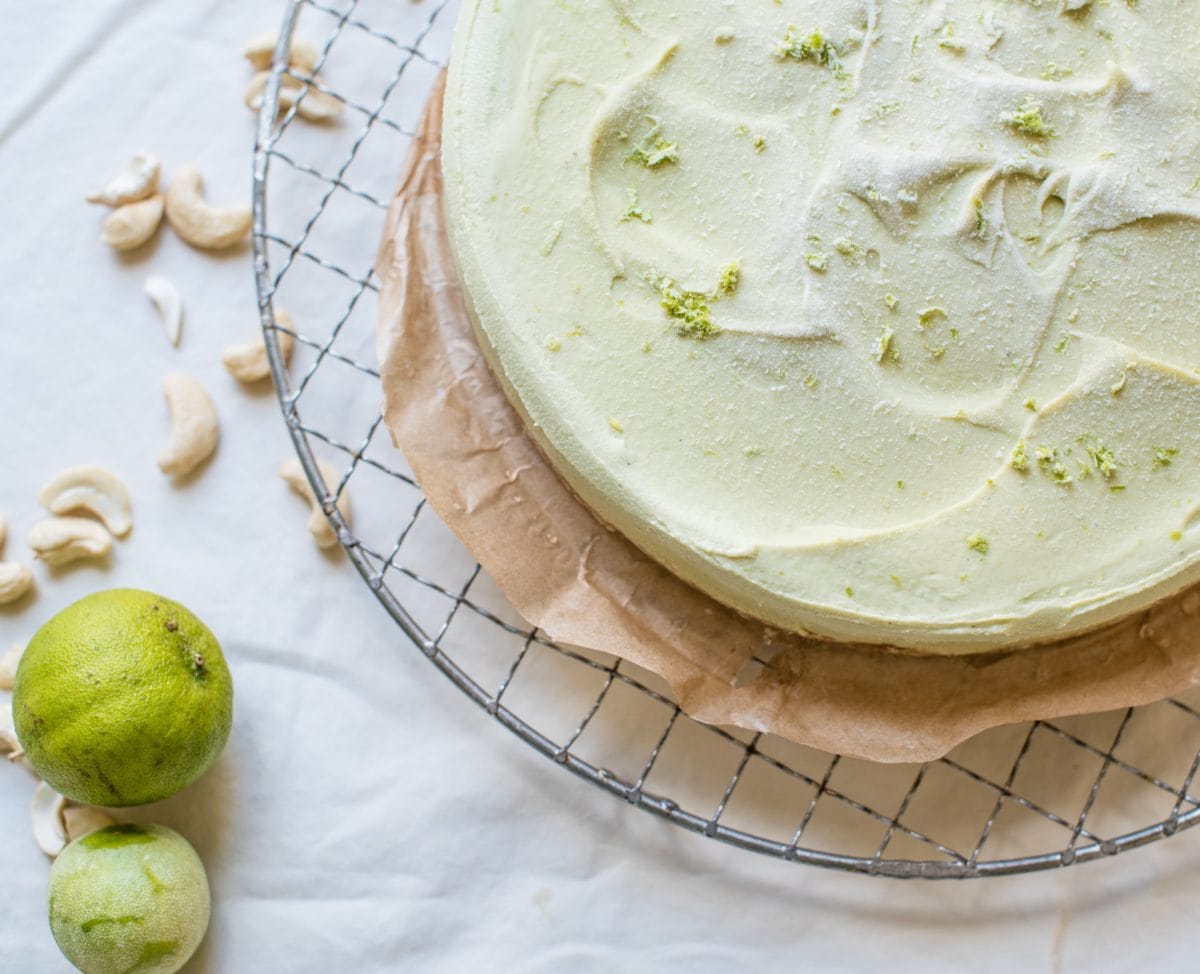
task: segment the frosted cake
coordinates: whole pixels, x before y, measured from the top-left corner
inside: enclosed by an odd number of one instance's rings
[[[447,88],[443,158],[448,228],[481,347],[554,468],[601,518],[686,580],[726,604],[784,629],[939,653],[971,652],[1056,641],[1146,607],[1200,579],[1200,3],[1160,0],[735,2],[646,0],[467,0],[460,18]]]

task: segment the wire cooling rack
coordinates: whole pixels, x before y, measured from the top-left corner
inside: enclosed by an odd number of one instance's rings
[[[301,461],[352,563],[409,640],[469,698],[535,750],[603,790],[694,832],[784,860],[890,877],[960,878],[1001,875],[1070,865],[1115,854],[1159,839],[1200,821],[1200,697],[1104,714],[995,729],[928,765],[884,766],[815,751],[762,734],[700,724],[683,714],[659,679],[615,658],[556,644],[522,621],[429,508],[381,422],[374,340],[377,282],[372,268],[388,201],[428,91],[447,58],[457,2],[428,0],[291,0],[260,119],[254,171],[255,259],[261,317],[282,410]],[[343,103],[337,124],[316,126],[276,107],[281,83],[311,86]],[[313,78],[285,67],[292,31],[316,44],[320,54]],[[334,500],[349,489],[354,497],[353,527],[338,514]],[[278,337],[286,330],[295,337],[295,356],[285,363]],[[290,309],[296,323],[285,330],[276,309]],[[317,459],[336,472],[327,483]]]

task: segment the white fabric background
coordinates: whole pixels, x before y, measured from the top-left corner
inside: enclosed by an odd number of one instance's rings
[[[237,682],[236,722],[229,748],[214,771],[183,795],[135,814],[177,827],[194,842],[209,867],[216,907],[209,938],[188,971],[605,971],[634,966],[657,971],[1122,971],[1191,966],[1200,911],[1200,834],[1188,834],[1110,862],[1047,875],[963,884],[904,884],[830,874],[761,859],[688,835],[589,788],[521,745],[474,708],[407,645],[345,560],[320,556],[303,528],[304,511],[275,473],[290,450],[273,397],[242,392],[220,367],[220,350],[256,328],[250,257],[201,258],[168,234],[138,260],[118,260],[95,240],[103,212],[82,202],[83,194],[140,147],[156,149],[169,168],[190,160],[203,166],[215,198],[248,195],[254,120],[239,104],[247,73],[239,51],[248,36],[277,22],[283,5],[272,0],[44,0],[5,4],[0,43],[0,506],[12,529],[6,557],[27,559],[23,538],[38,516],[36,491],[64,465],[99,461],[128,479],[136,504],[136,531],[105,567],[83,567],[52,578],[40,568],[37,599],[0,614],[0,648],[27,637],[53,612],[93,589],[127,584],[159,590],[192,606],[222,638]],[[47,930],[44,902],[48,863],[32,843],[27,819],[33,779],[17,767],[0,768],[0,971],[68,971]],[[168,427],[158,383],[174,367],[199,375],[215,394],[224,425],[220,453],[203,475],[181,490],[169,485],[153,464]],[[183,289],[189,317],[182,349],[170,349],[140,288],[147,273],[164,273]]]

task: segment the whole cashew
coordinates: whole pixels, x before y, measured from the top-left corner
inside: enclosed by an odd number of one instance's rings
[[[31,818],[35,842],[42,851],[51,858],[56,858],[69,842],[98,829],[114,824],[116,820],[104,810],[88,805],[73,802],[54,791],[46,782],[40,781],[36,787],[31,807]]]
[[[258,70],[265,70],[271,66],[278,41],[278,32],[268,31],[253,37],[244,50],[244,57]],[[310,75],[317,59],[316,47],[306,41],[293,39],[289,54],[289,66]]]
[[[264,91],[271,72],[264,70],[255,73],[248,84],[243,96],[244,104],[255,113],[261,109]],[[290,75],[284,74],[281,78],[281,85],[279,98],[281,110],[290,106],[295,102],[296,90],[302,87],[302,83]]]
[[[214,250],[226,249],[239,243],[249,234],[252,224],[252,210],[246,205],[216,207],[208,203],[203,196],[203,178],[198,168],[188,164],[178,171],[168,187],[165,203],[165,210],[168,221],[177,234],[188,243],[198,248]]]
[[[158,189],[160,170],[159,160],[153,154],[143,151],[134,156],[122,171],[102,189],[87,195],[88,202],[98,203],[114,207],[118,207],[151,197]]]
[[[112,537],[102,525],[92,520],[74,517],[56,517],[39,522],[30,533],[28,543],[37,558],[52,567],[60,567],[83,559],[103,557],[111,551]]]
[[[10,701],[0,701],[0,757],[5,757],[8,761],[21,764],[30,770],[32,768],[25,756],[17,736]]]
[[[314,86],[301,81],[289,75],[283,75],[278,98],[279,111],[283,112],[295,105],[298,113],[304,120],[320,123],[333,121],[342,115],[343,105],[338,98]],[[261,110],[263,94],[271,72],[261,71],[252,78],[244,94],[244,103],[254,112]],[[307,93],[302,100],[299,96],[307,89]]]
[[[62,812],[62,819],[68,842],[72,841],[99,829],[115,824],[115,819],[102,809],[93,806],[76,804],[68,800]]]
[[[324,549],[333,548],[338,542],[337,535],[316,498],[301,464],[298,459],[292,458],[283,465],[280,472],[281,476],[295,492],[310,503],[310,513],[308,528],[318,546]],[[331,487],[339,483],[339,475],[326,461],[318,460],[317,465],[324,482]],[[347,490],[343,489],[335,504],[344,521],[349,522],[351,511],[350,498]]]
[[[0,659],[0,690],[11,690],[14,684],[16,672],[25,649],[24,644],[19,643],[11,646],[9,650]]]
[[[161,223],[164,211],[164,197],[157,193],[147,199],[121,206],[107,217],[102,226],[101,241],[116,250],[121,252],[133,250],[143,245],[155,235]]]
[[[17,563],[0,562],[0,605],[10,604],[19,600],[27,594],[34,585],[33,573],[25,566]],[[4,518],[0,516],[0,550],[2,550],[7,538],[7,526]],[[13,650],[0,661],[0,689],[2,689],[5,669],[13,654]],[[15,671],[15,657],[10,661]]]
[[[343,104],[338,98],[314,85],[307,86],[307,92],[302,99],[298,93],[295,100],[297,113],[305,120],[316,123],[326,123],[334,121],[340,117],[343,111]],[[281,95],[281,105],[283,100]]]
[[[16,733],[10,701],[3,699],[0,703],[0,757],[6,757],[9,761],[24,763],[28,768],[28,762],[23,759],[24,753]]]
[[[158,458],[158,465],[165,474],[175,477],[182,477],[193,471],[215,451],[219,437],[219,425],[212,399],[196,379],[180,373],[171,373],[164,378],[163,389],[171,417],[172,426],[167,445]]]
[[[124,537],[132,528],[132,509],[128,490],[122,481],[110,472],[95,466],[78,466],[60,472],[44,487],[39,496],[39,502],[53,514],[60,515],[81,510],[87,511],[100,519],[115,537]]]
[[[261,381],[270,376],[270,365],[264,338],[260,335],[256,340],[243,345],[227,347],[223,355],[223,363],[231,375],[240,382],[249,384]],[[292,318],[284,311],[279,309],[276,313],[276,322],[283,329],[276,332],[280,351],[285,363],[290,362],[295,340],[290,332],[294,329]]]
[[[10,604],[21,599],[33,588],[34,578],[30,569],[25,565],[13,562],[0,562],[0,605]]]
[[[67,843],[66,829],[63,815],[66,805],[66,799],[55,791],[44,781],[39,781],[35,789],[31,805],[31,816],[34,839],[40,850],[51,858],[55,858],[63,849]]]

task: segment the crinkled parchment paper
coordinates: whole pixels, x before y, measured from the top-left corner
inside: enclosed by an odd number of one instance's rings
[[[1051,646],[965,657],[924,657],[863,645],[837,644],[774,631],[716,602],[679,580],[598,520],[558,478],[524,429],[478,348],[444,228],[440,160],[442,90],[440,84],[431,99],[389,214],[377,266],[382,280],[378,339],[386,423],[433,507],[468,548],[524,617],[558,641],[615,654],[658,674],[670,684],[684,710],[699,720],[769,732],[802,744],[879,761],[931,761],[984,729],[1011,722],[1104,710],[1156,701],[1200,682],[1200,588],[1103,630]]]

